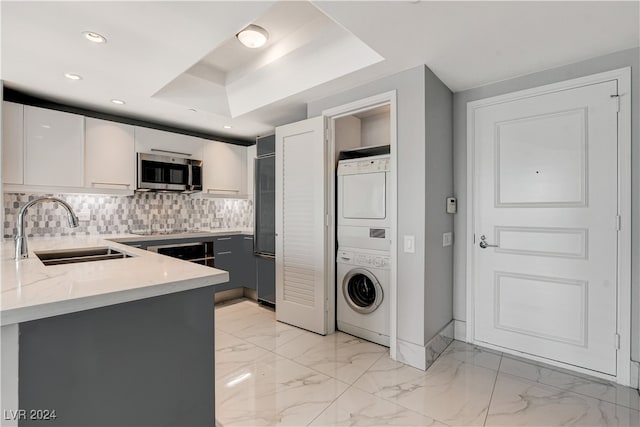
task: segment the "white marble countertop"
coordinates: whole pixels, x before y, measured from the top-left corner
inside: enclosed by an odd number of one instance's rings
[[[132,234],[116,235],[112,236],[106,235],[103,237],[122,243],[137,241],[138,242],[177,239],[206,237],[210,237],[232,235],[253,235],[253,229],[201,229],[197,231],[191,231],[183,233],[169,234],[156,234],[152,235],[136,234]]]
[[[124,234],[114,235],[28,238],[29,258],[18,261],[14,260],[14,245],[12,240],[6,239],[1,246],[1,277],[0,322],[2,326],[110,305],[228,282],[228,272],[142,250],[116,242],[140,240],[141,236]],[[38,251],[97,247],[108,246],[129,254],[131,258],[58,265],[45,266],[34,253]],[[244,234],[242,230],[216,230],[201,232],[208,235],[233,234]],[[153,238],[157,240],[157,235],[143,238]]]

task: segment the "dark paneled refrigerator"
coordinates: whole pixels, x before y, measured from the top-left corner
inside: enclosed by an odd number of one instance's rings
[[[254,207],[254,252],[257,257],[257,297],[259,301],[275,305],[275,135],[257,138],[257,156],[255,160]]]

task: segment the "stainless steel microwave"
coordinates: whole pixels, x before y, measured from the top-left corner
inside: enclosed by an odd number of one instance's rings
[[[202,191],[202,161],[178,157],[166,156],[144,153],[137,153],[137,191],[179,191],[187,193]]]

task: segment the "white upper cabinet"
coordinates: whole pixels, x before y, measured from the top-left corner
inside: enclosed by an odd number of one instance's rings
[[[2,109],[2,174],[3,182],[7,184],[24,184],[24,134],[23,129],[24,109],[24,105],[8,102],[3,102]]]
[[[135,152],[150,153],[160,155],[174,156],[202,160],[203,140],[196,137],[136,126],[135,129]]]
[[[255,169],[255,160],[257,153],[257,147],[254,143],[254,145],[246,147],[246,168],[247,170],[246,175],[247,195],[249,198],[253,198],[254,191]]]
[[[205,143],[203,161],[203,193],[228,197],[247,197],[247,152],[246,147],[214,141]]]
[[[85,122],[85,187],[93,188],[135,190],[136,161],[134,137],[134,127],[129,125],[86,117]]]
[[[24,185],[39,185],[69,187],[83,187],[84,133],[84,116],[30,106],[24,106],[25,153],[24,178]]]

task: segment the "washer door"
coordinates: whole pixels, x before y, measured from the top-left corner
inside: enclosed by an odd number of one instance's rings
[[[343,281],[342,288],[345,300],[350,307],[355,311],[359,313],[366,314],[370,313],[376,310],[383,300],[383,290],[376,277],[370,271],[360,268],[349,270]]]

